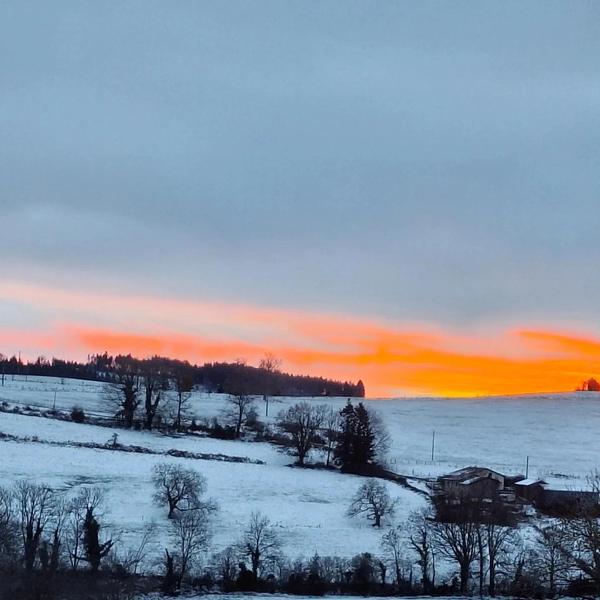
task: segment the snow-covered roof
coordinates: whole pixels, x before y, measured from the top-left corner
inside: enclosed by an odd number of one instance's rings
[[[527,478],[516,482],[515,483],[514,485],[523,486],[529,486],[537,484],[541,485],[545,485],[547,483],[546,482],[540,479]]]
[[[599,493],[592,490],[573,489],[572,484],[566,483],[556,482],[552,482],[552,483],[544,485],[544,490],[552,492],[562,492],[574,494],[588,495],[597,494]]]

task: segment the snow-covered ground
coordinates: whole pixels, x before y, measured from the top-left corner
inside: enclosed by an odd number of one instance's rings
[[[502,471],[524,472],[528,455],[530,459],[529,476],[581,485],[587,473],[600,466],[600,440],[596,433],[600,428],[600,394],[588,393],[552,394],[468,399],[420,398],[376,400],[366,400],[366,404],[380,413],[392,437],[389,459],[391,467],[399,472],[420,476],[431,476],[471,464],[479,464],[497,468]],[[102,394],[104,384],[65,379],[15,376],[14,380],[8,375],[4,387],[0,387],[0,400],[47,407],[54,406],[67,411],[77,404],[90,413],[107,412],[108,408]],[[195,392],[191,402],[191,413],[202,419],[218,417],[225,401],[223,395]],[[264,417],[263,399],[256,401],[262,420],[271,421],[280,410],[296,402],[298,398],[271,398],[268,418]],[[312,400],[341,408],[346,398],[318,398]],[[431,461],[432,432],[435,431],[435,456]]]
[[[286,553],[292,557],[312,554],[349,556],[363,551],[378,552],[381,533],[360,519],[349,519],[345,514],[350,499],[363,479],[331,472],[290,468],[291,458],[266,443],[225,441],[189,436],[172,437],[154,433],[118,430],[119,443],[142,446],[161,453],[171,449],[249,457],[266,464],[248,464],[199,460],[25,442],[0,440],[0,484],[24,477],[45,482],[65,490],[80,484],[97,484],[107,489],[106,522],[121,533],[124,542],[134,544],[146,524],[155,521],[157,533],[151,554],[162,552],[168,525],[164,511],[152,503],[151,471],[156,462],[171,461],[195,468],[207,477],[209,493],[221,506],[215,521],[214,551],[238,540],[252,511],[258,510],[268,515],[280,533]],[[381,415],[391,434],[390,466],[397,472],[419,476],[434,475],[471,464],[490,466],[506,472],[524,471],[527,454],[530,458],[530,475],[576,487],[583,485],[586,473],[599,466],[600,394],[565,394],[561,395],[470,399],[407,399],[366,401]],[[0,401],[52,407],[56,390],[56,407],[67,410],[77,403],[89,413],[106,411],[101,384],[60,379],[9,377],[0,389]],[[0,412],[0,433],[55,442],[106,442],[114,431],[108,428]],[[218,416],[226,399],[221,395],[194,394],[192,413],[200,420]],[[397,522],[426,502],[420,495],[388,482],[389,492],[399,500]],[[298,398],[271,399],[269,420]],[[313,400],[342,408],[345,398]],[[435,461],[431,460],[432,431],[436,431]],[[257,403],[261,413],[265,407],[260,399]]]
[[[12,436],[34,438],[30,441],[0,440],[0,484],[24,478],[47,483],[56,488],[68,490],[79,485],[99,485],[106,490],[106,521],[127,545],[135,545],[145,526],[153,522],[156,528],[155,542],[149,552],[158,555],[164,548],[168,527],[165,510],[152,504],[152,467],[159,462],[172,462],[195,468],[207,478],[209,495],[220,505],[215,519],[213,549],[217,551],[239,539],[252,511],[261,511],[271,519],[280,535],[284,551],[292,557],[312,554],[349,556],[364,551],[378,552],[381,534],[366,521],[347,517],[345,513],[351,497],[364,479],[327,471],[297,469],[289,466],[293,459],[267,443],[226,441],[194,436],[167,436],[156,433],[117,430],[119,444],[141,446],[160,452],[175,449],[201,453],[215,453],[252,458],[266,464],[232,463],[56,445],[63,442],[107,442],[114,432],[109,428],[2,412],[0,416],[0,432]],[[389,493],[399,501],[398,519],[405,518],[411,510],[424,505],[425,499],[393,483],[388,483]],[[18,398],[5,387],[3,399],[12,401]],[[29,381],[26,390],[17,390],[21,394],[33,394],[33,382]]]

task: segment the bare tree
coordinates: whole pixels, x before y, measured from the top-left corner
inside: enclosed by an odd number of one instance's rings
[[[263,369],[271,373],[278,372],[280,369],[282,364],[282,360],[277,357],[271,352],[267,352],[264,356],[259,363],[259,368]]]
[[[268,416],[269,406],[269,397],[273,392],[272,380],[274,374],[279,372],[282,364],[282,360],[278,358],[271,352],[267,352],[263,358],[259,361],[259,368],[265,370],[269,375],[269,379],[267,383],[267,391],[263,395],[263,399],[265,403],[265,416]]]
[[[254,581],[256,581],[262,565],[265,560],[273,559],[279,554],[280,548],[280,541],[274,530],[270,521],[266,516],[258,512],[253,512],[250,518],[250,522],[246,530],[240,543],[240,552],[249,558],[252,568],[252,573]]]
[[[67,503],[68,518],[65,524],[66,533],[65,538],[65,544],[72,570],[76,571],[81,561],[85,561],[84,528],[86,521],[86,517],[89,511],[92,515],[99,515],[99,511],[104,500],[104,493],[98,488],[93,487],[91,488],[86,487],[79,490],[78,494]]]
[[[429,592],[435,584],[435,556],[433,534],[434,523],[433,522],[433,516],[430,508],[425,508],[411,513],[406,524],[406,535],[409,546],[416,556],[418,565],[421,572],[421,583],[424,594]]]
[[[326,454],[326,465],[329,466],[334,449],[338,439],[341,426],[341,419],[339,411],[331,406],[326,412],[323,423],[323,431],[326,442],[325,450]]]
[[[567,580],[572,567],[568,559],[565,555],[564,548],[566,544],[566,538],[565,533],[560,524],[554,524],[543,527],[537,528],[536,551],[536,559],[540,567],[540,573],[545,576],[549,594],[550,597],[554,597],[558,590],[558,586]]]
[[[140,394],[141,380],[139,374],[131,368],[121,370],[117,373],[115,382],[109,384],[105,389],[105,401],[114,409],[116,417],[122,419],[127,427],[132,427],[136,412],[141,401]]]
[[[165,376],[161,373],[159,369],[151,364],[147,364],[144,370],[142,377],[144,392],[145,428],[151,430],[153,426],[155,418],[158,412],[160,404],[164,397],[167,386],[167,382]]]
[[[391,441],[391,437],[383,420],[378,412],[370,408],[366,410],[368,411],[370,423],[374,438],[373,442],[374,457],[376,462],[381,465],[385,464]]]
[[[183,418],[185,417],[191,400],[194,383],[191,373],[186,369],[181,369],[177,371],[173,380],[173,384],[175,393],[174,399],[175,405],[175,414],[174,423],[177,431],[180,431]]]
[[[478,576],[479,596],[482,597],[484,592],[487,558],[487,548],[485,540],[484,528],[479,522],[476,531],[477,549],[478,573],[477,571]]]
[[[222,413],[227,422],[231,424],[234,428],[236,438],[240,437],[242,429],[252,414],[254,406],[254,398],[240,391],[234,394],[230,394],[227,399],[226,404],[222,411]]]
[[[554,537],[554,541],[564,558],[592,581],[596,587],[596,591],[600,596],[600,518],[595,511],[591,511],[589,507],[581,506],[562,519]],[[592,491],[600,492],[600,471],[596,469],[588,475],[587,480],[588,485]]]
[[[20,527],[22,539],[25,569],[30,572],[34,568],[36,557],[44,530],[52,516],[54,507],[53,502],[54,491],[49,487],[25,481],[21,481],[16,484],[14,491],[14,497],[17,508],[17,517]]]
[[[361,485],[356,493],[348,510],[348,515],[352,517],[365,514],[369,520],[374,520],[373,526],[380,527],[382,518],[387,515],[390,516],[394,514],[396,502],[391,499],[385,484],[374,479],[370,479],[362,485]]]
[[[600,469],[595,469],[589,473],[586,477],[586,482],[590,490],[600,494]]]
[[[480,526],[479,530],[484,543],[484,548],[478,551],[487,557],[488,565],[488,592],[491,597],[496,596],[496,577],[500,566],[505,562],[510,548],[514,540],[514,530],[510,527],[498,525],[492,522]]]
[[[235,547],[229,546],[218,553],[213,555],[211,561],[213,569],[217,572],[221,580],[226,592],[234,581],[237,574],[238,557]]]
[[[156,531],[156,526],[154,522],[151,522],[144,527],[142,535],[136,547],[129,547],[123,554],[117,553],[113,550],[111,558],[113,563],[117,565],[124,572],[131,575],[137,575],[140,571],[140,567],[143,565],[147,549],[153,538]]]
[[[277,423],[278,427],[281,431],[290,435],[293,442],[300,466],[304,464],[305,459],[317,437],[318,432],[324,421],[327,409],[326,405],[312,405],[306,401],[302,401],[280,412],[278,416]]]
[[[7,527],[13,520],[13,514],[12,505],[13,495],[11,490],[1,487],[0,488],[0,527],[3,528]]]
[[[207,548],[210,537],[210,526],[208,513],[201,510],[191,510],[172,519],[172,534],[175,550],[172,563],[175,567],[177,587],[179,589],[184,579],[188,574],[195,563],[200,553]],[[166,551],[167,559],[171,555]]]
[[[446,523],[435,523],[434,534],[435,547],[438,553],[450,561],[458,564],[460,576],[460,590],[462,594],[466,594],[468,590],[472,563],[475,561],[478,555],[478,539],[477,535],[478,525],[470,520],[465,520],[460,522]]]
[[[560,551],[564,557],[593,582],[600,595],[600,518],[591,515],[587,510],[578,515],[572,515],[561,520],[562,535],[557,540]]]
[[[16,563],[18,553],[18,531],[13,510],[13,495],[11,490],[0,487],[0,568]]]
[[[398,526],[391,529],[382,536],[381,545],[386,561],[390,564],[394,572],[396,584],[399,586],[405,581],[405,575],[407,567],[409,564],[404,552],[406,546],[402,531]]]
[[[176,512],[193,511],[200,510],[206,512],[212,512],[216,507],[212,501],[203,501],[202,496],[207,490],[206,479],[193,469],[187,469],[180,466],[166,463],[161,463],[154,466],[152,480],[155,487],[154,501],[161,506],[168,505],[168,518],[172,519]]]
[[[53,511],[48,526],[50,530],[50,541],[48,545],[44,540],[45,548],[48,550],[47,555],[47,565],[43,566],[53,573],[58,570],[62,551],[66,526],[69,516],[69,504],[64,494],[55,492],[53,502]],[[43,557],[41,551],[39,556]]]

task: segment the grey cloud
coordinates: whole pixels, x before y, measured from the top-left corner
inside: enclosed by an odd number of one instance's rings
[[[465,324],[474,320],[547,317],[585,320],[595,313],[600,293],[592,267],[600,258],[597,233],[599,217],[600,95],[598,5],[585,2],[444,3],[430,2],[234,2],[30,3],[14,1],[0,7],[0,218],[12,224],[0,237],[0,251],[20,273],[53,278],[85,273],[92,285],[135,283],[170,293],[380,314],[384,316]],[[574,297],[571,285],[585,280],[584,292]]]

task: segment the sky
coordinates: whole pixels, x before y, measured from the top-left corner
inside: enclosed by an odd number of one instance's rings
[[[600,371],[600,238],[600,4],[590,1],[540,2],[226,1],[36,2],[5,0],[0,11],[0,353],[83,358],[94,352],[160,353],[199,362],[243,358],[254,365],[267,350],[282,357],[284,370],[364,381],[369,395],[470,395],[569,390]]]

